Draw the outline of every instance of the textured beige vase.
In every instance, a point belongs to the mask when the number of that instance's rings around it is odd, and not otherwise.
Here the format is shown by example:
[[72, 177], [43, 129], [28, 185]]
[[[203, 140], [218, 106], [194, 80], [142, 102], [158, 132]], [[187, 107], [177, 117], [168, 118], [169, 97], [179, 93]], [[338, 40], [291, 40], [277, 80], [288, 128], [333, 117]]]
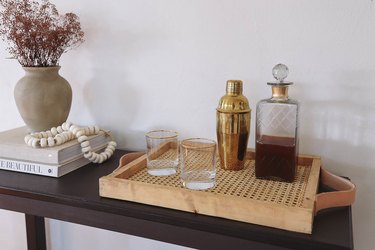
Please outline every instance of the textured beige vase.
[[14, 93], [16, 104], [20, 114], [28, 128], [30, 132], [37, 132], [49, 130], [50, 128], [59, 126], [66, 121], [70, 111], [72, 99], [72, 90], [68, 82], [62, 77], [58, 73], [60, 66], [54, 67], [22, 67], [25, 71], [25, 76], [20, 79], [15, 86]]

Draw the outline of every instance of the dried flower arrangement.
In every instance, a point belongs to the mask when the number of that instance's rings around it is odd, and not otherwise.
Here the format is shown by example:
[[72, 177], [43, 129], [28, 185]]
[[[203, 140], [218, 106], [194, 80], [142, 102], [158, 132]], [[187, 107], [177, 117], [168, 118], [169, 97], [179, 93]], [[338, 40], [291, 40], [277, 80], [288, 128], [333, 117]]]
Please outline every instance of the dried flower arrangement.
[[84, 32], [82, 31], [78, 16], [73, 13], [67, 13], [64, 15], [60, 15], [57, 10], [55, 5], [46, 0], [0, 0], [0, 4], [2, 8], [0, 11], [0, 35], [4, 41], [8, 43], [8, 51], [22, 66], [29, 67], [40, 67], [57, 66], [61, 55], [65, 52], [80, 45], [84, 40]]

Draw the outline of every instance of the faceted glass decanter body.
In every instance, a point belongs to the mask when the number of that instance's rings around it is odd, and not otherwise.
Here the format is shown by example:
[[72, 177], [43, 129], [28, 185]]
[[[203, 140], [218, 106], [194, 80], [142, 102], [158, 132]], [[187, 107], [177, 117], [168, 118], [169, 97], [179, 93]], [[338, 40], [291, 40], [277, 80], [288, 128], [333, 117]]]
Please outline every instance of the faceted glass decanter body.
[[282, 83], [269, 83], [272, 87], [272, 98], [259, 101], [256, 108], [256, 153], [255, 172], [257, 178], [273, 179], [282, 181], [293, 182], [295, 175], [297, 166], [298, 144], [298, 138], [297, 134], [298, 126], [298, 102], [288, 98], [288, 86], [292, 83]]

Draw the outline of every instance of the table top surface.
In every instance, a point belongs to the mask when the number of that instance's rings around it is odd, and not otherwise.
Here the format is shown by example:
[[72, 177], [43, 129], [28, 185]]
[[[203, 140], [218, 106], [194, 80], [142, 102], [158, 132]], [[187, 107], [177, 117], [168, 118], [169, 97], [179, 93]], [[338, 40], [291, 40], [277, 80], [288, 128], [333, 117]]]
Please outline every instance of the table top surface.
[[[300, 246], [304, 245], [314, 247], [318, 246], [322, 249], [353, 249], [351, 207], [330, 209], [322, 212], [315, 217], [312, 234], [296, 233], [278, 229], [230, 220], [153, 206], [136, 203], [105, 198], [99, 196], [99, 178], [109, 174], [118, 166], [119, 158], [127, 151], [117, 150], [112, 158], [102, 164], [90, 164], [59, 178], [55, 178], [0, 170], [0, 194], [37, 200], [74, 207], [102, 211], [134, 218], [196, 230], [238, 238], [242, 240], [258, 241], [285, 246], [290, 242], [298, 243]], [[0, 197], [0, 208], [2, 207]]]

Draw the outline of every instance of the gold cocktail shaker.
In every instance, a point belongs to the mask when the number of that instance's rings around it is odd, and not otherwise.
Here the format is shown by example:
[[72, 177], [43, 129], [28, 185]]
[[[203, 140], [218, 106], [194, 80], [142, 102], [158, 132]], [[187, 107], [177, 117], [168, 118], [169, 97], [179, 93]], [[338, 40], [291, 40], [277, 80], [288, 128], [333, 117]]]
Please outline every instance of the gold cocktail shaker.
[[220, 99], [217, 111], [217, 120], [216, 124], [218, 148], [220, 159], [221, 167], [226, 170], [240, 170], [244, 168], [244, 163], [250, 131], [251, 110], [247, 98], [242, 93], [243, 84], [241, 80], [228, 80], [226, 84], [226, 94]]

